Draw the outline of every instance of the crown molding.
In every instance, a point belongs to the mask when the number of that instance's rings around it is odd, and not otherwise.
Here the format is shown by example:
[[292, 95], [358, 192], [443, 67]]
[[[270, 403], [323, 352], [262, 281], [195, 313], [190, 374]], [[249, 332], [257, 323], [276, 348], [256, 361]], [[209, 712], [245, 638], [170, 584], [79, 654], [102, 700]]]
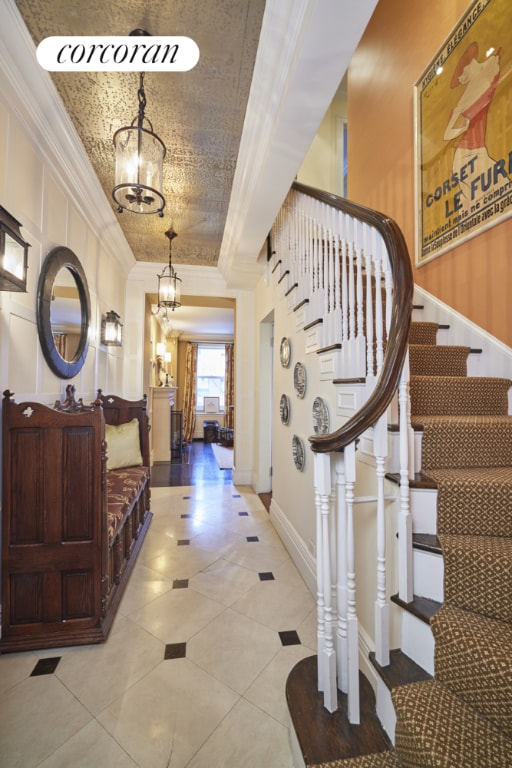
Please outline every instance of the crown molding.
[[219, 267], [229, 285], [251, 288], [263, 274], [263, 268], [258, 263], [268, 233], [342, 79], [363, 32], [377, 4], [377, 0], [359, 0], [356, 7], [353, 0], [267, 0], [225, 228], [219, 259]]
[[71, 200], [75, 201], [88, 225], [96, 234], [103, 247], [125, 272], [129, 271], [135, 259], [118, 223], [113, 209], [106, 198], [79, 137], [48, 72], [42, 69], [37, 61], [35, 45], [13, 0], [2, 0], [2, 23], [0, 27], [0, 67], [7, 81], [3, 89], [10, 107], [14, 111]]

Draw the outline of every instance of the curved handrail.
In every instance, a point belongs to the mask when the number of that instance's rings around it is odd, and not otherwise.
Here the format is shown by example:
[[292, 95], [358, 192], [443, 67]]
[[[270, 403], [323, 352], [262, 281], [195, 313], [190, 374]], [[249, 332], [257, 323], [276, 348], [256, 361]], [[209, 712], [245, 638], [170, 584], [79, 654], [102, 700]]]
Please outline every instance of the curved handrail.
[[411, 320], [414, 284], [409, 254], [402, 232], [394, 220], [378, 212], [329, 193], [294, 182], [293, 189], [314, 198], [375, 227], [380, 233], [388, 251], [394, 287], [389, 332], [382, 368], [374, 390], [362, 408], [337, 430], [327, 435], [313, 435], [309, 437], [311, 449], [319, 453], [334, 451], [341, 451], [377, 422], [389, 405], [398, 386], [407, 351], [409, 332]]

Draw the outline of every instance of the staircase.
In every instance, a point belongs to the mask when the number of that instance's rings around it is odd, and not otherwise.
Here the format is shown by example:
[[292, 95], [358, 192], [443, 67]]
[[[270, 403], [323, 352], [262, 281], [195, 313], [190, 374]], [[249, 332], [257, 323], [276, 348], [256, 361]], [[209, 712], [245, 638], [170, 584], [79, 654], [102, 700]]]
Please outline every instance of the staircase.
[[[410, 367], [411, 421], [421, 441], [421, 472], [410, 485], [413, 493], [424, 488], [437, 489], [437, 516], [428, 523], [414, 523], [414, 539], [417, 555], [422, 550], [443, 561], [444, 572], [439, 595], [433, 566], [421, 577], [421, 565], [415, 561], [415, 597], [411, 604], [402, 604], [405, 618], [409, 612], [429, 623], [434, 642], [433, 677], [420, 674], [419, 682], [394, 685], [390, 691], [396, 717], [394, 748], [372, 754], [321, 763], [322, 768], [401, 766], [405, 768], [505, 768], [512, 765], [512, 417], [508, 415], [508, 391], [512, 382], [505, 378], [467, 376], [467, 360], [472, 351], [469, 347], [437, 345], [438, 324], [413, 322], [409, 339]], [[404, 636], [401, 651], [392, 652], [392, 665], [399, 661], [418, 670], [422, 651], [410, 644], [413, 661], [402, 653], [408, 642]], [[429, 573], [436, 599], [429, 594]], [[384, 678], [392, 677], [387, 669], [381, 669]]]

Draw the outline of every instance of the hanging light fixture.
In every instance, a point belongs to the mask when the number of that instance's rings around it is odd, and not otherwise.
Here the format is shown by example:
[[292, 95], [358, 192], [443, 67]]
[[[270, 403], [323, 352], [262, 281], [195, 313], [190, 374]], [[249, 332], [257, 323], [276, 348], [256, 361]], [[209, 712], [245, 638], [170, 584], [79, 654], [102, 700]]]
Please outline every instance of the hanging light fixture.
[[115, 311], [111, 310], [106, 313], [102, 320], [101, 335], [101, 343], [110, 346], [122, 346], [122, 324], [120, 321], [120, 317]]
[[[144, 73], [140, 73], [138, 94], [139, 110], [131, 125], [117, 130], [113, 138], [115, 149], [115, 186], [112, 193], [120, 214], [124, 209], [141, 214], [157, 213], [162, 218], [165, 201], [162, 192], [163, 170], [163, 162], [166, 152], [166, 147], [159, 137], [154, 133], [152, 124], [145, 115], [146, 99], [144, 87]], [[148, 35], [144, 30], [134, 30], [129, 34], [133, 36]], [[144, 127], [144, 120], [150, 128]]]
[[181, 306], [180, 296], [181, 292], [181, 280], [177, 275], [171, 263], [172, 241], [177, 235], [172, 226], [164, 233], [169, 238], [169, 263], [158, 277], [158, 308], [164, 307], [174, 309]]

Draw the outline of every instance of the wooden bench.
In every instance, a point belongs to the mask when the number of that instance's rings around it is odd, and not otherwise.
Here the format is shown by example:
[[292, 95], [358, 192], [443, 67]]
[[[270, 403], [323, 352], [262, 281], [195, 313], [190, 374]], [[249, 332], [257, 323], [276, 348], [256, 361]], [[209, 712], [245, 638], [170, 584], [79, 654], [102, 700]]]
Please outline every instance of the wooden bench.
[[[11, 392], [5, 391], [2, 403], [3, 444], [2, 472], [2, 623], [1, 652], [95, 643], [106, 639], [151, 519], [150, 490], [149, 430], [146, 399], [131, 402], [115, 396], [104, 396], [99, 390], [97, 400], [89, 407], [74, 399], [74, 387], [68, 386], [66, 400], [53, 408], [34, 402], [15, 403]], [[111, 454], [117, 442], [128, 465], [134, 449], [134, 434], [139, 450], [133, 465], [107, 470], [108, 437], [111, 442]]]

